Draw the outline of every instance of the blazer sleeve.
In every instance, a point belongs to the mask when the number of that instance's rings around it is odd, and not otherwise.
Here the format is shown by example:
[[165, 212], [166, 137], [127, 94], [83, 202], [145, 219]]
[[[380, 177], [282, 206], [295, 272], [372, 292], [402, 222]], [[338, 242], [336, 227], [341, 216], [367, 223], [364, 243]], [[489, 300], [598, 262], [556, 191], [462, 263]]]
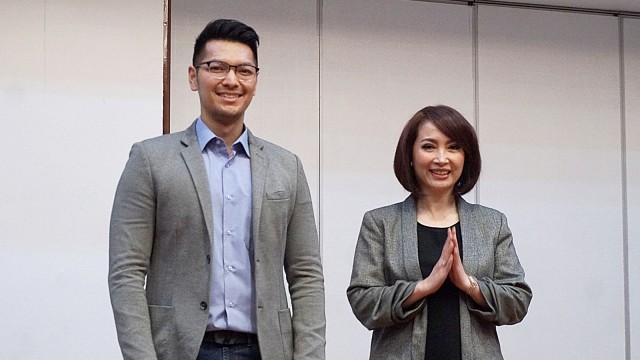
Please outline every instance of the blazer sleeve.
[[487, 302], [489, 309], [480, 309], [473, 301], [468, 299], [469, 310], [477, 316], [496, 325], [509, 325], [521, 322], [526, 315], [533, 295], [530, 287], [524, 280], [525, 274], [517, 255], [511, 231], [508, 226], [506, 216], [500, 212], [499, 224], [494, 247], [494, 270], [492, 276], [484, 276], [478, 279], [479, 287]]
[[403, 309], [402, 304], [411, 294], [418, 282], [404, 280], [402, 275], [404, 266], [402, 260], [395, 261], [394, 259], [402, 259], [400, 235], [394, 232], [386, 235], [382, 220], [377, 218], [371, 210], [364, 215], [355, 251], [350, 284], [347, 290], [347, 296], [353, 312], [357, 319], [369, 330], [391, 326], [410, 321], [420, 312], [425, 303], [424, 299], [408, 309]]
[[152, 339], [149, 312], [144, 287], [152, 247], [155, 224], [155, 200], [154, 189], [149, 162], [142, 143], [133, 144], [128, 161], [118, 184], [111, 216], [109, 239], [109, 260], [108, 283], [118, 339], [124, 359], [157, 359]]
[[289, 287], [292, 309], [292, 322], [294, 338], [294, 359], [325, 359], [325, 333], [326, 329], [324, 283], [319, 244], [310, 192], [304, 171], [301, 162], [296, 156], [297, 169], [295, 202], [290, 217], [287, 232], [284, 267]]

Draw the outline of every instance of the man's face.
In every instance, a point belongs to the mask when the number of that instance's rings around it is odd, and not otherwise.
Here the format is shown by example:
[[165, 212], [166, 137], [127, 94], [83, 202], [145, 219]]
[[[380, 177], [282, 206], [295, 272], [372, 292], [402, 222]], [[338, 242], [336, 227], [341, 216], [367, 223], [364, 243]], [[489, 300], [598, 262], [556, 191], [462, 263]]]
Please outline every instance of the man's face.
[[[257, 77], [252, 81], [240, 82], [236, 76], [235, 69], [231, 69], [223, 79], [217, 79], [207, 70], [207, 66], [201, 66], [196, 69], [192, 65], [189, 69], [189, 81], [191, 90], [198, 91], [201, 107], [202, 120], [207, 124], [211, 123], [230, 124], [244, 121], [244, 114], [256, 92]], [[233, 66], [244, 64], [256, 65], [252, 51], [249, 47], [241, 43], [219, 40], [211, 40], [206, 44], [199, 62], [204, 62], [214, 60], [221, 61]]]

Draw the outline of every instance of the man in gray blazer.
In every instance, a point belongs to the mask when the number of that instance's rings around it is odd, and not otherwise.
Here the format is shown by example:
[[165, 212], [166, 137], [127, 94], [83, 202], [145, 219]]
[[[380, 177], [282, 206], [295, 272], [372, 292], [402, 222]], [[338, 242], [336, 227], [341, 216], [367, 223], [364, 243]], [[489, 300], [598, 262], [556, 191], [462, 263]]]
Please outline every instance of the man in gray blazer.
[[[196, 40], [189, 76], [190, 87], [200, 95], [201, 116], [185, 131], [147, 140], [134, 144], [116, 191], [110, 226], [109, 286], [119, 343], [125, 359], [220, 360], [230, 352], [244, 359], [325, 359], [324, 285], [317, 233], [309, 189], [301, 163], [297, 156], [284, 149], [256, 137], [244, 125], [244, 114], [255, 93], [258, 74], [257, 57], [258, 36], [252, 28], [235, 20], [216, 20], [208, 24]], [[289, 310], [283, 270], [286, 277], [291, 303]]]

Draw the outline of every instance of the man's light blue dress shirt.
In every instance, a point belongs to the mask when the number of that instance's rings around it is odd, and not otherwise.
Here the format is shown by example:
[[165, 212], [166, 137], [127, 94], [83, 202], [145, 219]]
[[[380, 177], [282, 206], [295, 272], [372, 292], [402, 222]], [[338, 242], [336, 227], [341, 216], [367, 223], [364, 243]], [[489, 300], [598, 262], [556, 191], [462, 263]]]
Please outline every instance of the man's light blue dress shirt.
[[257, 332], [256, 324], [255, 297], [251, 267], [253, 250], [251, 240], [251, 209], [252, 205], [250, 157], [247, 128], [231, 147], [231, 154], [227, 153], [227, 148], [223, 139], [218, 137], [198, 118], [196, 125], [196, 131], [208, 176], [211, 195], [213, 214], [212, 275], [209, 315], [207, 330], [232, 330], [253, 333]]

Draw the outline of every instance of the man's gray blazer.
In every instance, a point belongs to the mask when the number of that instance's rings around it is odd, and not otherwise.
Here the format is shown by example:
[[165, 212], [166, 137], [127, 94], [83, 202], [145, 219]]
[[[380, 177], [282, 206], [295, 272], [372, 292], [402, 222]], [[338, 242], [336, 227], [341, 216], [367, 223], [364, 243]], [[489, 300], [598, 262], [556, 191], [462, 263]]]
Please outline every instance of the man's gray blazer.
[[[370, 359], [422, 360], [426, 351], [427, 311], [428, 302], [424, 299], [409, 309], [403, 309], [401, 305], [409, 296], [422, 277], [418, 255], [416, 204], [410, 195], [404, 202], [369, 211], [364, 216], [356, 248], [350, 285], [347, 294], [354, 314], [368, 329], [373, 330]], [[496, 326], [519, 323], [526, 315], [532, 296], [531, 289], [524, 280], [524, 271], [518, 259], [506, 218], [502, 213], [484, 206], [467, 203], [464, 199], [458, 197], [458, 208], [463, 246], [463, 264], [467, 273], [477, 277], [480, 290], [488, 303], [489, 309], [481, 309], [463, 293], [459, 297], [462, 359], [493, 360], [502, 359]]]
[[[211, 255], [217, 239], [213, 239], [212, 208], [208, 178], [193, 123], [186, 131], [147, 140], [134, 144], [116, 191], [110, 226], [109, 273], [109, 286], [118, 338], [124, 358], [136, 360], [151, 359], [186, 360], [196, 358], [207, 326], [211, 275]], [[318, 240], [310, 194], [302, 166], [296, 155], [249, 134], [252, 187], [252, 242], [259, 346], [263, 359], [324, 359], [325, 340], [324, 287]], [[292, 310], [288, 307], [283, 271], [286, 275]]]

